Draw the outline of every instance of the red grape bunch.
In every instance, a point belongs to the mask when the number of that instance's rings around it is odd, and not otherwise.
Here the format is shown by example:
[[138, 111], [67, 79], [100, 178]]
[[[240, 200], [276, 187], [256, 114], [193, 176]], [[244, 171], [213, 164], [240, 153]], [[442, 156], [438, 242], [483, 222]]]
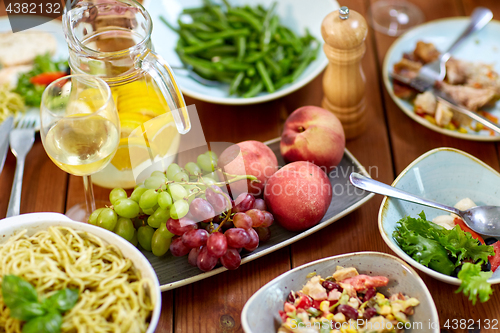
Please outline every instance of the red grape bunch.
[[[220, 189], [213, 185], [206, 190], [206, 199], [197, 198], [191, 203], [189, 213], [194, 219], [204, 222], [198, 223], [191, 218], [185, 217], [177, 220], [172, 218], [168, 220], [166, 226], [168, 230], [175, 235], [170, 245], [170, 252], [175, 256], [183, 256], [188, 255], [188, 262], [203, 271], [210, 271], [219, 263], [227, 269], [234, 270], [240, 266], [242, 251], [251, 252], [258, 248], [259, 243], [268, 240], [270, 236], [269, 228], [274, 220], [273, 215], [266, 210], [264, 199], [255, 199], [252, 195], [245, 193], [240, 194], [236, 200], [234, 205]], [[231, 203], [230, 210], [226, 210], [227, 204]], [[215, 212], [221, 213], [215, 217]]]

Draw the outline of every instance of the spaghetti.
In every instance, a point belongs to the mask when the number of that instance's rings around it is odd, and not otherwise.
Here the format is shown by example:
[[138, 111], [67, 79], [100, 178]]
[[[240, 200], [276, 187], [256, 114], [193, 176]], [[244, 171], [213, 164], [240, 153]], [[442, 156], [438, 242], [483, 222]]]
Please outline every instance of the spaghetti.
[[[151, 281], [141, 278], [130, 259], [124, 257], [115, 245], [107, 245], [99, 238], [91, 234], [64, 227], [51, 227], [28, 238], [26, 230], [12, 237], [5, 243], [0, 245], [0, 280], [5, 275], [14, 274], [30, 282], [42, 297], [49, 297], [57, 291], [66, 288], [77, 288], [81, 292], [78, 301], [74, 307], [63, 316], [62, 332], [121, 332], [126, 333], [143, 332], [147, 330], [154, 306], [149, 294], [154, 288]], [[9, 316], [10, 310], [5, 305], [0, 292], [0, 332], [13, 333], [22, 333], [22, 322]]]

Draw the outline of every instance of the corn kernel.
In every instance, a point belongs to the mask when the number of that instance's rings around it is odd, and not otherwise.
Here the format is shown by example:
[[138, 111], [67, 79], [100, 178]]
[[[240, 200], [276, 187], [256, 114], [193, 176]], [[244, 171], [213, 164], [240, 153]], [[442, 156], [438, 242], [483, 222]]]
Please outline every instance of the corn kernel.
[[390, 314], [386, 316], [386, 319], [390, 320], [394, 320], [395, 319], [393, 315], [391, 314]]
[[321, 311], [327, 313], [325, 312], [329, 312], [329, 310], [330, 305], [329, 301], [323, 301], [321, 302], [319, 307]]
[[465, 134], [469, 133], [468, 132], [465, 128], [461, 127], [458, 129], [458, 132]]
[[431, 123], [435, 125], [436, 125], [436, 121], [434, 117], [429, 115], [425, 115], [424, 118]]
[[447, 125], [446, 124], [446, 128], [450, 130], [454, 131], [456, 130], [456, 126], [454, 124], [450, 123]]
[[334, 316], [334, 314], [330, 313], [326, 316], [326, 318], [328, 321], [333, 320]]

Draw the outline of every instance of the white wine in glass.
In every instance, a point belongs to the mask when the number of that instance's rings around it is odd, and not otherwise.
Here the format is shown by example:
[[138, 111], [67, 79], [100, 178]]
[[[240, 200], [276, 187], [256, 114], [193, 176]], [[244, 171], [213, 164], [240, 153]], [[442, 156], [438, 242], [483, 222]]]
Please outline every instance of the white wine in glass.
[[66, 215], [73, 219], [86, 221], [91, 212], [96, 208], [92, 189], [91, 174], [101, 171], [112, 159], [117, 149], [120, 137], [120, 125], [117, 110], [109, 87], [102, 79], [88, 75], [70, 75], [55, 81], [48, 86], [43, 93], [41, 107], [41, 128], [40, 133], [43, 145], [49, 157], [58, 167], [72, 175], [83, 176], [86, 201], [85, 205], [80, 204], [67, 210]]

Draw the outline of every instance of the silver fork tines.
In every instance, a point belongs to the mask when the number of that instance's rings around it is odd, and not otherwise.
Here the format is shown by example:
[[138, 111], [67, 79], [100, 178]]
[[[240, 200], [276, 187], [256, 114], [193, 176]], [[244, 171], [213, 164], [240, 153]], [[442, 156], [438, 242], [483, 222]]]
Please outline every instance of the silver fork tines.
[[37, 124], [37, 120], [36, 116], [23, 116], [17, 123], [15, 128], [10, 132], [9, 141], [12, 153], [17, 157], [16, 169], [6, 216], [8, 217], [18, 215], [20, 214], [20, 207], [22, 187], [25, 160], [26, 156], [33, 146], [35, 135], [35, 128]]

